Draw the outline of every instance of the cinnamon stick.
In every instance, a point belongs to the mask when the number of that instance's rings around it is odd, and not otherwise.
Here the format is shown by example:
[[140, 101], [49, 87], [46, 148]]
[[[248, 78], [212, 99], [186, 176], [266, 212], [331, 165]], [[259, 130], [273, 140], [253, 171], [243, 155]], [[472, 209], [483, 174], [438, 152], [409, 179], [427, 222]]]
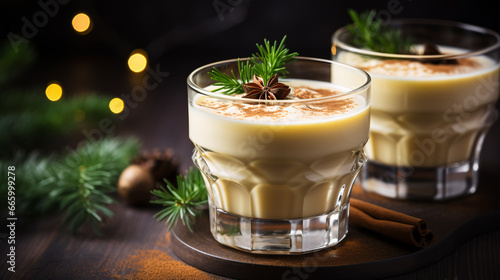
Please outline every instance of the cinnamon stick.
[[414, 217], [373, 204], [353, 198], [350, 198], [350, 210], [349, 221], [357, 225], [391, 238], [417, 247], [425, 247], [431, 244], [433, 237], [432, 231], [427, 228], [426, 222], [422, 219]]

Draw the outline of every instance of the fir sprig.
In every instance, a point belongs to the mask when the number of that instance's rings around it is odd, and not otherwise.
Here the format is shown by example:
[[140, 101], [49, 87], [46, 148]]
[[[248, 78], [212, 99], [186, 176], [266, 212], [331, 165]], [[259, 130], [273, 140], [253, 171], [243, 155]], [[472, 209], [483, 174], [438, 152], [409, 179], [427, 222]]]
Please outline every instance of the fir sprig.
[[[5, 170], [12, 165], [15, 169], [16, 214], [23, 215], [43, 214], [49, 212], [52, 208], [53, 204], [47, 199], [50, 192], [52, 184], [55, 183], [55, 171], [52, 164], [55, 160], [55, 155], [42, 156], [38, 152], [34, 151], [28, 154], [18, 152], [14, 158], [10, 160], [0, 160], [0, 170]], [[7, 197], [7, 189], [3, 184], [0, 190], [1, 197]], [[7, 172], [0, 172], [0, 180], [7, 183]]]
[[200, 207], [207, 203], [207, 193], [204, 181], [200, 171], [196, 168], [190, 168], [185, 176], [181, 175], [177, 175], [177, 187], [167, 180], [165, 180], [167, 188], [161, 187], [150, 192], [159, 198], [150, 202], [152, 203], [159, 204], [166, 207], [153, 216], [159, 221], [165, 220], [168, 225], [167, 232], [180, 220], [191, 232], [193, 231], [191, 225], [193, 223], [194, 219], [200, 212]]
[[354, 37], [354, 43], [359, 46], [378, 52], [400, 54], [408, 54], [412, 52], [413, 39], [403, 36], [400, 30], [388, 28], [381, 18], [376, 18], [377, 12], [374, 10], [365, 11], [359, 14], [355, 11], [349, 8], [348, 12], [354, 24], [347, 27]]
[[292, 61], [294, 57], [298, 55], [298, 52], [289, 53], [289, 49], [285, 48], [284, 42], [286, 37], [285, 35], [278, 47], [276, 40], [272, 46], [268, 40], [264, 39], [264, 45], [257, 44], [258, 51], [260, 52], [252, 54], [251, 62], [253, 62], [256, 75], [260, 76], [263, 80], [267, 82], [274, 74], [284, 75], [289, 74], [285, 67], [285, 64]]
[[238, 75], [235, 74], [233, 70], [231, 70], [231, 75], [222, 72], [214, 67], [209, 73], [211, 78], [217, 82], [212, 84], [219, 87], [213, 91], [219, 91], [227, 95], [244, 93], [242, 85], [243, 84], [251, 82], [254, 74], [261, 77], [266, 83], [274, 74], [284, 75], [288, 74], [285, 65], [293, 61], [293, 58], [299, 54], [295, 52], [290, 53], [289, 49], [285, 48], [285, 43], [286, 37], [285, 35], [278, 46], [276, 41], [272, 44], [266, 39], [264, 39], [264, 45], [256, 44], [258, 51], [257, 53], [253, 53], [249, 61], [243, 62], [238, 60]]
[[226, 74], [214, 67], [211, 72], [209, 72], [211, 79], [218, 81], [212, 85], [219, 86], [215, 91], [219, 91], [225, 94], [231, 95], [232, 94], [242, 93], [244, 92], [242, 84], [247, 83], [252, 79], [254, 72], [253, 66], [249, 64], [249, 61], [243, 62], [238, 60], [238, 66], [239, 80], [237, 75], [231, 69], [231, 75]]
[[60, 208], [66, 212], [64, 221], [72, 230], [76, 230], [86, 221], [92, 226], [95, 232], [100, 233], [100, 225], [105, 217], [111, 218], [114, 213], [106, 206], [116, 201], [108, 195], [115, 191], [117, 179], [120, 173], [127, 165], [132, 157], [138, 153], [138, 142], [134, 140], [126, 141], [122, 141], [115, 139], [105, 139], [105, 140], [88, 144], [68, 155], [56, 166], [58, 170], [58, 181], [56, 185], [61, 194], [57, 200]]
[[[20, 215], [42, 215], [57, 212], [64, 213], [63, 224], [67, 225], [71, 230], [76, 231], [86, 222], [90, 224], [96, 233], [100, 233], [100, 226], [106, 217], [111, 217], [114, 213], [107, 207], [115, 201], [109, 194], [116, 190], [116, 182], [120, 173], [129, 163], [132, 157], [138, 153], [139, 147], [138, 141], [134, 139], [123, 140], [118, 138], [107, 138], [102, 140], [86, 143], [78, 149], [59, 156], [53, 155], [44, 157], [34, 152], [24, 156], [20, 155], [13, 161], [0, 161], [1, 170], [7, 170], [6, 166], [16, 165], [16, 213]], [[0, 179], [7, 182], [6, 177]], [[5, 176], [2, 171], [0, 177]], [[2, 194], [6, 190], [2, 189]]]

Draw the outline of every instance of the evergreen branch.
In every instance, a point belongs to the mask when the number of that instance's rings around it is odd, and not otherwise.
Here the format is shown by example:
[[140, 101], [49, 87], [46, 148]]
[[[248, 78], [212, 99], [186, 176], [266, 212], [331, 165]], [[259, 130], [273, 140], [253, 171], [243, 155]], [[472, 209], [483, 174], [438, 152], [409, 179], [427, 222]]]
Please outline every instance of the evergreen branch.
[[[45, 200], [39, 198], [44, 198], [50, 195], [52, 186], [57, 180], [52, 176], [55, 174], [52, 164], [55, 159], [55, 155], [50, 155], [43, 157], [37, 152], [33, 152], [26, 154], [18, 152], [12, 160], [0, 160], [0, 167], [2, 171], [7, 170], [8, 165], [16, 168], [15, 194], [16, 192], [16, 213], [23, 214], [46, 213], [51, 209], [52, 204]], [[7, 197], [7, 184], [2, 184], [0, 191], [0, 197]], [[0, 172], [0, 180], [7, 183], [7, 172]]]
[[365, 11], [359, 14], [355, 11], [349, 8], [348, 12], [353, 24], [347, 27], [348, 29], [354, 37], [353, 42], [358, 46], [379, 52], [387, 53], [408, 54], [412, 52], [413, 40], [412, 38], [403, 36], [400, 30], [392, 29], [387, 28], [382, 19], [376, 18], [377, 12], [374, 10]]
[[285, 64], [291, 62], [295, 56], [299, 55], [297, 52], [289, 53], [289, 50], [285, 48], [284, 43], [286, 39], [285, 35], [277, 48], [275, 40], [273, 45], [271, 46], [268, 40], [264, 39], [264, 45], [256, 44], [259, 52], [252, 54], [251, 62], [253, 62], [256, 74], [262, 78], [267, 82], [274, 74], [285, 75], [289, 73], [286, 71]]
[[214, 91], [219, 91], [227, 95], [244, 93], [242, 84], [252, 82], [254, 74], [261, 77], [266, 82], [275, 74], [284, 75], [289, 74], [284, 65], [294, 60], [292, 59], [299, 54], [297, 52], [289, 53], [289, 50], [285, 46], [286, 35], [285, 35], [278, 46], [275, 40], [272, 46], [268, 40], [264, 39], [264, 45], [256, 44], [258, 51], [259, 52], [251, 54], [250, 61], [244, 62], [238, 61], [238, 75], [236, 75], [232, 69], [230, 74], [223, 73], [215, 67], [209, 72], [210, 78], [216, 81], [213, 85], [218, 86]]
[[235, 74], [233, 70], [231, 70], [231, 76], [227, 74], [222, 72], [214, 67], [212, 71], [208, 73], [212, 79], [218, 81], [212, 85], [220, 86], [213, 91], [219, 91], [225, 94], [229, 95], [237, 93], [241, 93], [243, 90], [242, 83], [238, 79]]
[[[249, 83], [253, 81], [253, 76], [255, 73], [254, 67], [250, 64], [250, 61], [246, 61], [246, 63], [238, 61], [238, 68], [240, 75], [240, 79], [243, 85], [244, 84]], [[241, 89], [242, 90], [243, 90], [242, 86]]]
[[[107, 138], [100, 141], [87, 143], [80, 148], [59, 157], [53, 156], [42, 157], [34, 151], [28, 155], [21, 155], [12, 161], [0, 160], [0, 166], [4, 171], [10, 165], [16, 165], [16, 213], [23, 215], [43, 215], [58, 211], [65, 213], [63, 221], [71, 230], [76, 231], [86, 222], [90, 224], [96, 233], [100, 233], [100, 225], [106, 217], [113, 217], [113, 212], [107, 207], [115, 201], [109, 194], [116, 190], [116, 182], [120, 173], [129, 163], [132, 157], [139, 152], [139, 142], [134, 139], [123, 140], [116, 138]], [[0, 173], [0, 179], [6, 181], [5, 174]], [[0, 192], [4, 194], [7, 189], [2, 188]]]
[[218, 81], [212, 85], [220, 86], [213, 91], [219, 91], [225, 94], [231, 95], [232, 94], [243, 93], [244, 91], [242, 85], [243, 84], [251, 82], [255, 71], [253, 65], [251, 65], [249, 61], [243, 62], [238, 60], [238, 67], [239, 79], [235, 74], [233, 70], [231, 70], [231, 76], [227, 74], [221, 72], [214, 67], [212, 71], [208, 73], [212, 79]]
[[72, 208], [67, 207], [65, 221], [74, 232], [82, 225], [84, 221], [88, 221], [93, 227], [96, 233], [100, 233], [99, 224], [103, 222], [103, 217], [110, 217], [114, 214], [105, 206], [116, 202], [108, 194], [114, 191], [117, 179], [120, 173], [127, 165], [130, 160], [138, 151], [138, 142], [124, 142], [113, 139], [105, 139], [102, 141], [91, 143], [82, 147], [66, 157], [59, 168], [61, 177], [58, 184], [60, 188], [65, 190], [70, 194], [78, 193], [78, 196], [73, 195], [67, 205], [78, 205]]
[[168, 225], [167, 231], [170, 231], [173, 226], [180, 220], [192, 232], [191, 224], [194, 222], [194, 219], [200, 212], [198, 208], [208, 202], [207, 193], [204, 181], [200, 171], [196, 168], [190, 168], [185, 176], [179, 175], [177, 177], [177, 188], [166, 179], [166, 188], [162, 186], [161, 188], [151, 191], [152, 194], [158, 197], [158, 199], [150, 202], [156, 204], [160, 204], [165, 207], [165, 208], [154, 215], [158, 222], [164, 220]]

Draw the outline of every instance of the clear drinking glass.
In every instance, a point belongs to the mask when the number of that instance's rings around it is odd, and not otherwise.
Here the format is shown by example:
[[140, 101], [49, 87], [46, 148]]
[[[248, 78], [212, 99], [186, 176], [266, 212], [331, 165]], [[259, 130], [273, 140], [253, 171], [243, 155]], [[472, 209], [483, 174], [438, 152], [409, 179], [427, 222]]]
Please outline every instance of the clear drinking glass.
[[288, 76], [278, 82], [298, 86], [293, 88], [294, 94], [298, 94], [300, 86], [341, 90], [343, 92], [332, 96], [305, 99], [259, 100], [224, 95], [209, 90], [213, 83], [208, 74], [214, 67], [225, 73], [238, 73], [238, 59], [233, 59], [214, 63], [197, 68], [188, 78], [189, 120], [189, 136], [194, 145], [193, 161], [201, 171], [208, 189], [211, 232], [215, 239], [221, 243], [234, 248], [254, 253], [275, 254], [300, 254], [336, 245], [344, 238], [348, 230], [349, 196], [354, 180], [366, 159], [363, 148], [369, 138], [370, 78], [364, 71], [329, 60], [301, 57], [287, 65]]
[[416, 44], [415, 49], [422, 49], [424, 43], [437, 44], [443, 54], [427, 55], [392, 54], [375, 52], [356, 47], [347, 26], [336, 31], [333, 36], [334, 60], [356, 66], [368, 72], [372, 79], [372, 120], [370, 138], [367, 147], [368, 162], [362, 172], [361, 181], [363, 189], [388, 197], [402, 199], [443, 200], [474, 193], [478, 185], [479, 158], [484, 137], [498, 115], [495, 105], [499, 95], [499, 67], [500, 39], [498, 34], [488, 29], [461, 23], [436, 20], [394, 20], [388, 23], [389, 27], [399, 29], [404, 36], [411, 36]]

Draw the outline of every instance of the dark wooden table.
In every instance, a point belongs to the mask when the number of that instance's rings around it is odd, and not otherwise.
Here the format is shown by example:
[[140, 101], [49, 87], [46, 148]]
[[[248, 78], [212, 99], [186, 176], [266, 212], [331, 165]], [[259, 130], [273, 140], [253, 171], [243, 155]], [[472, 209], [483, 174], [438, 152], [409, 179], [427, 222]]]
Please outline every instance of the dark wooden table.
[[[364, 193], [358, 187], [352, 194], [356, 197], [426, 219], [436, 234], [435, 244], [425, 249], [414, 249], [356, 227], [352, 227], [344, 243], [337, 250], [336, 259], [330, 264], [323, 263], [315, 270], [309, 268], [308, 273], [294, 274], [266, 274], [266, 270], [257, 265], [260, 257], [245, 254], [244, 257], [255, 265], [246, 278], [266, 278], [271, 275], [279, 279], [311, 279], [317, 277], [348, 279], [351, 272], [357, 275], [371, 275], [370, 271], [376, 271], [375, 275], [388, 279], [500, 279], [500, 202], [500, 187], [497, 179], [500, 168], [500, 158], [498, 146], [500, 142], [500, 123], [497, 122], [486, 138], [481, 163], [480, 184], [478, 194], [444, 203], [412, 203], [401, 201], [395, 201]], [[153, 206], [142, 208], [131, 207], [125, 204], [117, 196], [119, 203], [110, 207], [116, 215], [104, 224], [102, 236], [95, 236], [89, 228], [85, 228], [76, 234], [72, 234], [60, 225], [61, 217], [57, 216], [35, 218], [19, 217], [16, 226], [16, 273], [8, 272], [7, 255], [9, 247], [5, 238], [0, 239], [0, 279], [126, 279], [132, 276], [137, 267], [120, 265], [129, 257], [141, 250], [156, 250], [168, 253], [178, 260], [182, 259], [195, 266], [204, 259], [191, 259], [187, 254], [175, 256], [171, 245], [177, 241], [173, 235], [167, 236], [166, 225], [155, 220], [152, 216], [161, 209]], [[142, 141], [145, 149], [157, 147], [173, 147], [182, 163], [181, 171], [192, 165], [190, 158], [193, 146], [188, 138], [187, 125], [187, 107], [185, 77], [182, 73], [177, 75], [173, 72], [136, 107], [125, 120], [114, 119], [121, 135], [138, 135]], [[215, 262], [212, 270], [230, 277], [235, 277], [233, 263], [225, 267], [219, 262]], [[288, 261], [297, 267], [309, 267], [303, 256]], [[213, 279], [226, 279], [220, 276], [205, 274]], [[1, 227], [0, 233], [5, 234], [7, 228]], [[193, 69], [193, 64], [185, 67]], [[169, 71], [168, 66], [164, 66], [165, 71]]]
[[[281, 258], [266, 256], [255, 256], [224, 247], [209, 239], [206, 212], [197, 223], [197, 233], [190, 236], [185, 229], [175, 230], [176, 235], [167, 234], [165, 224], [156, 222], [152, 216], [158, 211], [158, 207], [134, 208], [121, 202], [110, 207], [117, 215], [103, 225], [103, 236], [95, 236], [89, 227], [76, 234], [72, 234], [60, 226], [60, 217], [56, 216], [37, 219], [20, 218], [16, 227], [16, 273], [7, 272], [6, 243], [2, 239], [1, 252], [0, 279], [128, 279], [140, 267], [134, 266], [125, 266], [128, 257], [136, 255], [141, 251], [152, 250], [169, 254], [176, 260], [182, 260], [201, 268], [237, 279], [328, 279], [332, 275], [336, 275], [336, 279], [370, 279], [375, 276], [385, 279], [498, 279], [500, 273], [500, 205], [491, 203], [498, 198], [482, 184], [482, 188], [474, 196], [432, 206], [428, 202], [413, 206], [403, 202], [396, 202], [366, 194], [356, 185], [353, 196], [406, 212], [424, 217], [436, 234], [435, 244], [425, 249], [416, 249], [359, 228], [352, 226], [347, 238], [338, 248], [314, 254]], [[200, 248], [201, 252], [187, 248], [176, 239], [178, 234]], [[466, 204], [479, 205], [482, 199], [488, 206], [486, 210], [470, 207]], [[468, 207], [470, 212], [462, 219], [454, 213], [464, 213]], [[227, 278], [207, 273], [211, 279], [225, 279]], [[163, 271], [168, 279], [169, 267], [163, 267]], [[446, 213], [438, 212], [442, 209], [457, 209]], [[215, 255], [215, 260], [206, 256]]]

